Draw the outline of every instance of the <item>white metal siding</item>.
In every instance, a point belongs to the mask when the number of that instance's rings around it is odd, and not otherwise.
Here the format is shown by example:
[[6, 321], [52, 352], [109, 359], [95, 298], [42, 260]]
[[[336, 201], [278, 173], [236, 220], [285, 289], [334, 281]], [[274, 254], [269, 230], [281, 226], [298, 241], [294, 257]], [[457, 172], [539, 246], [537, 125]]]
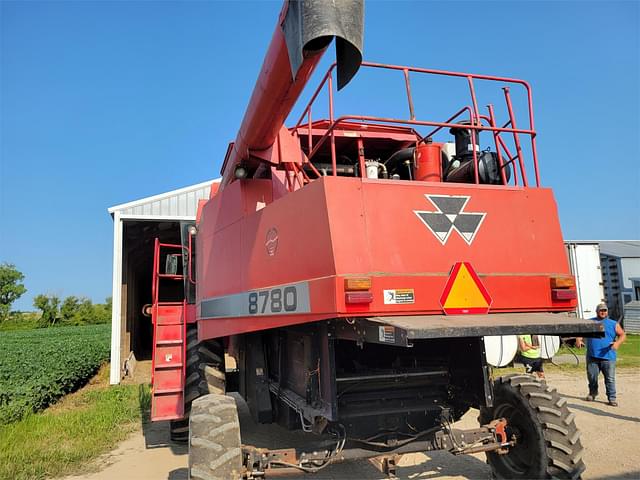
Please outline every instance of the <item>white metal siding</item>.
[[596, 305], [604, 300], [604, 295], [602, 275], [600, 260], [600, 252], [598, 244], [581, 244], [567, 243], [571, 271], [576, 278], [576, 285], [578, 293], [578, 304], [577, 313], [580, 318], [591, 318], [596, 316], [595, 309]]
[[129, 218], [137, 216], [171, 217], [188, 217], [195, 218], [199, 201], [209, 199], [210, 187], [214, 181], [210, 181], [163, 194], [109, 208], [109, 213], [119, 212], [121, 216], [125, 216]]
[[621, 287], [626, 290], [632, 288], [632, 282], [630, 279], [634, 277], [640, 277], [640, 258], [621, 258], [621, 265], [623, 274], [621, 280]]
[[624, 305], [624, 328], [627, 333], [640, 334], [640, 301], [633, 301]]

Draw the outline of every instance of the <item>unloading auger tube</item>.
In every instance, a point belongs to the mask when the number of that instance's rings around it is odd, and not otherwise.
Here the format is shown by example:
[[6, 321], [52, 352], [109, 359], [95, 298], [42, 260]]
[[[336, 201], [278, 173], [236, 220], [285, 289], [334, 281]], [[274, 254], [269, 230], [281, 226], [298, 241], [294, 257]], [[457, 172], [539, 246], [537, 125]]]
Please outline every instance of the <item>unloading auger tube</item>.
[[358, 70], [362, 59], [364, 11], [364, 0], [285, 0], [274, 33], [236, 139], [221, 169], [222, 179], [221, 188], [235, 179], [237, 169], [241, 167], [243, 174], [253, 173], [261, 161], [269, 161], [270, 151], [282, 126], [332, 39], [336, 38], [337, 81], [339, 90], [348, 83]]

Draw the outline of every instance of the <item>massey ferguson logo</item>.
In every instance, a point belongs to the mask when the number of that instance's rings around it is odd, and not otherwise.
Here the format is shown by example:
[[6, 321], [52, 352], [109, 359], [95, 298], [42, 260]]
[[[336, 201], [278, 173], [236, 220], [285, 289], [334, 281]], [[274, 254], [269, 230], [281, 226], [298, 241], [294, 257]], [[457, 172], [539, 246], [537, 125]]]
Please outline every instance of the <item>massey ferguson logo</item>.
[[277, 250], [278, 244], [278, 233], [276, 228], [272, 228], [267, 231], [265, 242], [266, 251], [269, 256], [274, 256]]
[[413, 211], [417, 216], [438, 239], [444, 245], [447, 241], [453, 230], [457, 231], [467, 244], [471, 245], [487, 213], [473, 212], [465, 212], [463, 211], [471, 196], [426, 195], [424, 196], [435, 206], [436, 211]]

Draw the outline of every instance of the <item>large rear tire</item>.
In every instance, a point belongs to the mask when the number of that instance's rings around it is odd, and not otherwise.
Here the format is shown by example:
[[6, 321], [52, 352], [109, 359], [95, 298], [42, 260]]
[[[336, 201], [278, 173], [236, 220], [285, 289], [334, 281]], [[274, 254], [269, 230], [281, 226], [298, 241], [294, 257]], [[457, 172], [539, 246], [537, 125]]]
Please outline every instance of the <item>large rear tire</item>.
[[578, 479], [585, 469], [582, 457], [584, 450], [580, 441], [580, 433], [575, 424], [575, 415], [569, 411], [566, 398], [560, 396], [556, 390], [548, 387], [546, 383], [528, 375], [516, 374], [498, 378], [494, 382], [494, 407], [480, 409], [480, 424], [486, 424], [495, 418], [505, 417], [510, 429], [516, 437], [517, 444], [504, 455], [488, 451], [487, 458], [496, 479]]
[[196, 399], [207, 394], [225, 394], [225, 380], [224, 351], [221, 343], [216, 340], [209, 340], [202, 342], [198, 342], [197, 332], [196, 328], [190, 328], [187, 333], [187, 356], [184, 419], [170, 421], [170, 437], [172, 441], [179, 443], [187, 443], [189, 433], [189, 418], [192, 402]]
[[190, 419], [189, 452], [189, 478], [193, 480], [233, 480], [240, 479], [242, 470], [242, 456], [239, 419], [235, 402], [233, 398], [218, 394], [208, 394], [193, 401]]

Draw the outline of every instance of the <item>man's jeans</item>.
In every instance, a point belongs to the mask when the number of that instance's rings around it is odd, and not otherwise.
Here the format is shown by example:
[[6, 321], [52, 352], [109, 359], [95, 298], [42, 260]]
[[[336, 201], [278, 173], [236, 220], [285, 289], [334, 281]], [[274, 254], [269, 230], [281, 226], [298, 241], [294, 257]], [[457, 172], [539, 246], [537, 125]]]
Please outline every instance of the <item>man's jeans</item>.
[[604, 374], [606, 393], [609, 401], [616, 401], [615, 377], [615, 360], [610, 360], [588, 357], [587, 360], [587, 373], [589, 388], [589, 394], [595, 397], [598, 393], [598, 377], [600, 371]]

